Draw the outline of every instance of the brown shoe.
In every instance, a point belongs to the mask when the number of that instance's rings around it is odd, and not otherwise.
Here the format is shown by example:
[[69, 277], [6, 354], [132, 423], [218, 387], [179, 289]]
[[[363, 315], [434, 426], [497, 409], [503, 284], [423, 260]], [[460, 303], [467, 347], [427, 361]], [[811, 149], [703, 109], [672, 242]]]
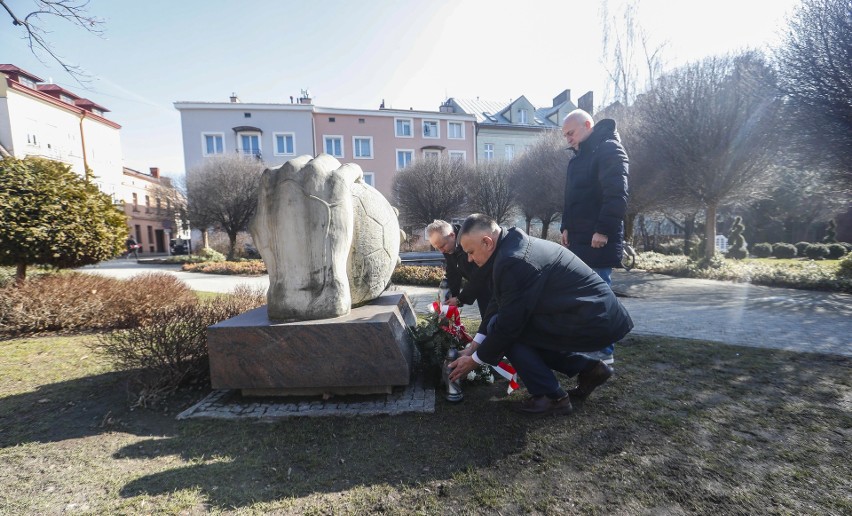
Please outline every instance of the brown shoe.
[[569, 396], [565, 396], [558, 400], [553, 400], [545, 396], [539, 396], [537, 397], [531, 397], [521, 402], [514, 404], [512, 408], [517, 412], [529, 415], [557, 415], [570, 414], [573, 410]]
[[591, 367], [579, 373], [578, 378], [578, 386], [568, 392], [569, 396], [575, 400], [585, 400], [591, 394], [593, 390], [607, 381], [613, 375], [613, 369], [600, 360]]

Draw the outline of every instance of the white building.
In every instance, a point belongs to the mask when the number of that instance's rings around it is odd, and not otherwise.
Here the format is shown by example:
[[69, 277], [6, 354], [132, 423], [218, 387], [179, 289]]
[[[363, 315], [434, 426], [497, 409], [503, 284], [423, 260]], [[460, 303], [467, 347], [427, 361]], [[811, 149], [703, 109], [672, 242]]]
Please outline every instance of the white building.
[[123, 178], [120, 133], [121, 126], [105, 117], [107, 109], [54, 84], [46, 84], [38, 77], [10, 64], [0, 64], [0, 145], [8, 154], [17, 158], [37, 156], [69, 164], [73, 171], [85, 177], [87, 168], [91, 171], [94, 181], [102, 191], [117, 198]]

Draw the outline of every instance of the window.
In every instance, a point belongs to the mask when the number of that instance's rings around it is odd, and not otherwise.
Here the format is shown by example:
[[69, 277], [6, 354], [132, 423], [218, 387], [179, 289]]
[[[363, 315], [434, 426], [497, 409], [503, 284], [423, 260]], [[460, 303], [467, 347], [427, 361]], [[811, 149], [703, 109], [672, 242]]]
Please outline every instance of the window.
[[135, 239], [140, 245], [142, 241], [141, 225], [136, 225], [134, 226], [135, 232]]
[[506, 145], [505, 146], [504, 153], [504, 157], [506, 160], [510, 160], [514, 158], [514, 145], [512, 144], [508, 144]]
[[527, 110], [525, 109], [520, 109], [519, 112], [519, 123], [522, 124], [527, 124], [528, 122], [527, 114]]
[[425, 150], [423, 153], [423, 157], [426, 159], [439, 159], [440, 157], [440, 151], [434, 150]]
[[274, 133], [273, 138], [275, 143], [274, 150], [274, 155], [295, 155], [294, 133]]
[[244, 118], [251, 118], [252, 114], [249, 112], [244, 112]]
[[149, 195], [145, 195], [145, 199], [146, 213], [151, 213], [151, 202], [150, 197]]
[[258, 133], [240, 133], [239, 136], [240, 147], [239, 152], [244, 155], [249, 156], [254, 156], [261, 157], [260, 134]]
[[70, 96], [60, 93], [60, 100], [68, 104], [74, 105], [74, 101]]
[[464, 151], [449, 151], [448, 154], [449, 158], [453, 160], [457, 160], [464, 161], [466, 160], [466, 152]]
[[448, 122], [448, 138], [453, 139], [464, 139], [464, 127], [463, 123], [459, 122]]
[[365, 119], [363, 118], [359, 118], [358, 121], [359, 124], [365, 124]]
[[409, 138], [413, 137], [412, 130], [412, 119], [395, 119], [395, 133], [396, 137], [404, 137]]
[[36, 82], [26, 77], [19, 75], [18, 77], [18, 81], [19, 83], [32, 89], [37, 89]]
[[355, 158], [364, 159], [373, 159], [372, 148], [372, 137], [353, 137], [353, 154]]
[[484, 145], [484, 149], [483, 156], [485, 160], [492, 160], [494, 157], [494, 145], [490, 143], [485, 143]]
[[224, 133], [205, 133], [202, 135], [203, 153], [204, 156], [210, 156], [224, 153]]
[[332, 156], [340, 158], [344, 156], [343, 144], [343, 140], [342, 136], [324, 136], [324, 152]]
[[423, 120], [423, 138], [440, 138], [439, 130], [439, 126], [437, 121], [433, 120]]
[[328, 120], [330, 123], [334, 123], [336, 121], [335, 117], [329, 117]]
[[363, 173], [364, 177], [364, 182], [369, 185], [373, 187], [375, 187], [374, 180], [374, 173], [370, 172], [365, 172]]
[[[132, 193], [132, 198], [133, 212], [138, 211], [138, 194], [136, 193]], [[137, 232], [138, 234], [138, 230], [137, 228]]]
[[397, 170], [401, 170], [411, 163], [413, 156], [413, 150], [397, 150]]

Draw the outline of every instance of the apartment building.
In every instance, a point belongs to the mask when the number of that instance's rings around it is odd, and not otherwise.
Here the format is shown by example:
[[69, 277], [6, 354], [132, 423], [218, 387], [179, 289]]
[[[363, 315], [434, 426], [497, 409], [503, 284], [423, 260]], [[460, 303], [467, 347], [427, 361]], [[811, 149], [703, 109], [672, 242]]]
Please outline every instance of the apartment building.
[[42, 79], [16, 66], [9, 64], [0, 64], [0, 145], [5, 152], [17, 158], [37, 156], [69, 164], [73, 171], [85, 178], [87, 168], [91, 171], [92, 179], [103, 192], [116, 196], [123, 178], [120, 133], [121, 126], [105, 117], [108, 109], [55, 84], [48, 84]]
[[554, 98], [550, 107], [535, 107], [524, 95], [507, 103], [475, 99], [465, 99], [449, 98], [440, 107], [441, 112], [470, 114], [476, 118], [476, 161], [499, 160], [511, 160], [530, 147], [544, 131], [560, 130], [564, 117], [573, 110], [579, 108], [593, 114], [593, 95], [591, 90], [581, 97], [576, 105], [571, 101], [571, 91], [566, 89]]
[[318, 150], [336, 157], [341, 163], [357, 163], [364, 172], [365, 181], [391, 200], [394, 174], [417, 160], [444, 156], [473, 163], [475, 159], [475, 144], [474, 117], [470, 115], [423, 111], [384, 109], [372, 110], [314, 107], [315, 146]]
[[170, 179], [166, 177], [161, 177], [159, 168], [151, 167], [147, 173], [124, 167], [123, 172], [123, 180], [117, 197], [125, 201], [120, 202], [128, 218], [129, 232], [141, 246], [139, 253], [170, 253], [170, 240], [176, 239], [189, 240], [189, 229], [184, 227], [180, 218], [176, 216], [179, 192], [175, 189]]
[[290, 103], [243, 103], [234, 93], [228, 102], [175, 102], [174, 106], [180, 113], [185, 167], [187, 171], [201, 164], [206, 158], [227, 153], [237, 153], [262, 160], [270, 167], [276, 167], [297, 156], [306, 154], [315, 155], [313, 132], [313, 107], [310, 102]]
[[425, 111], [383, 109], [371, 110], [319, 107], [306, 95], [287, 103], [242, 103], [236, 95], [232, 95], [229, 102], [175, 102], [175, 108], [180, 112], [185, 163], [187, 171], [212, 156], [234, 152], [262, 160], [269, 167], [276, 167], [297, 156], [306, 154], [314, 156], [324, 152], [336, 157], [341, 163], [356, 163], [364, 170], [365, 181], [390, 199], [395, 172], [417, 160], [442, 155], [471, 162], [475, 160], [475, 117], [471, 115]]

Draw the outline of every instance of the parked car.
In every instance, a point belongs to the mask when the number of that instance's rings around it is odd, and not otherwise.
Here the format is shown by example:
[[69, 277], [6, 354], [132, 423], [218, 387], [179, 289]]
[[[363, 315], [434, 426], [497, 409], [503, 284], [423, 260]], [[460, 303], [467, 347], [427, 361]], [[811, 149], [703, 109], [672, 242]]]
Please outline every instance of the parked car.
[[183, 255], [188, 254], [188, 247], [186, 242], [173, 239], [170, 242], [170, 249], [172, 255]]
[[255, 246], [249, 243], [245, 243], [244, 248], [246, 257], [252, 259], [260, 259], [261, 257], [259, 252]]

